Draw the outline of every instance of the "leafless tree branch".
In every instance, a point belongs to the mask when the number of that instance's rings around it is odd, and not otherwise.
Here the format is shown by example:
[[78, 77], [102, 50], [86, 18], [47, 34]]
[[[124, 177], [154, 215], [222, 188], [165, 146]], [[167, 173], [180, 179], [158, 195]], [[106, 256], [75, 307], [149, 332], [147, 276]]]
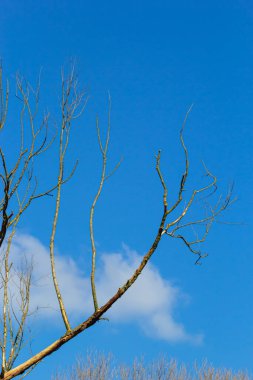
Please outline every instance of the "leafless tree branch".
[[[9, 162], [5, 151], [0, 146], [0, 244], [1, 252], [0, 291], [3, 296], [0, 323], [2, 330], [0, 334], [0, 349], [2, 360], [0, 379], [9, 380], [21, 375], [25, 377], [42, 360], [104, 317], [105, 313], [116, 303], [136, 281], [158, 247], [164, 235], [181, 241], [193, 254], [197, 255], [197, 263], [205, 255], [198, 247], [206, 240], [212, 225], [217, 219], [233, 202], [231, 188], [225, 198], [220, 197], [213, 206], [210, 201], [217, 189], [217, 179], [205, 166], [205, 173], [208, 183], [200, 188], [196, 187], [187, 195], [186, 186], [189, 176], [190, 167], [188, 150], [184, 140], [184, 129], [192, 107], [187, 112], [180, 133], [180, 141], [184, 156], [184, 168], [177, 192], [176, 200], [169, 206], [168, 185], [161, 167], [161, 150], [156, 157], [155, 169], [162, 189], [161, 212], [160, 218], [153, 241], [140, 263], [129, 278], [105, 304], [100, 306], [97, 296], [95, 279], [97, 254], [94, 229], [94, 214], [106, 180], [118, 169], [121, 161], [107, 174], [107, 166], [111, 127], [111, 100], [109, 95], [108, 124], [104, 143], [102, 138], [98, 118], [96, 124], [99, 150], [102, 157], [102, 165], [99, 185], [90, 209], [89, 222], [92, 253], [91, 262], [91, 283], [94, 311], [90, 317], [75, 327], [71, 326], [59, 284], [55, 259], [55, 243], [62, 196], [62, 187], [75, 173], [77, 162], [69, 176], [65, 176], [65, 163], [73, 121], [81, 115], [87, 103], [87, 98], [84, 92], [80, 92], [74, 65], [67, 76], [62, 69], [60, 112], [61, 118], [58, 135], [49, 139], [49, 113], [45, 114], [39, 122], [39, 108], [41, 81], [40, 75], [35, 89], [18, 74], [16, 78], [17, 91], [16, 96], [21, 105], [19, 117], [20, 131], [20, 145], [17, 159]], [[29, 313], [31, 291], [32, 265], [27, 263], [22, 271], [14, 268], [11, 258], [11, 245], [22, 216], [35, 200], [56, 193], [52, 226], [49, 245], [51, 270], [52, 279], [65, 329], [64, 335], [36, 354], [31, 354], [29, 359], [14, 367], [16, 361], [25, 343], [25, 328]], [[36, 175], [36, 160], [53, 146], [58, 137], [58, 167], [57, 180], [44, 191], [39, 191], [39, 181]], [[4, 91], [2, 69], [0, 65], [0, 132], [5, 132], [8, 111], [9, 87], [8, 81]], [[190, 212], [201, 194], [204, 207], [204, 216], [192, 218]], [[194, 230], [195, 238], [189, 239], [189, 231]], [[14, 297], [13, 285], [18, 291]]]

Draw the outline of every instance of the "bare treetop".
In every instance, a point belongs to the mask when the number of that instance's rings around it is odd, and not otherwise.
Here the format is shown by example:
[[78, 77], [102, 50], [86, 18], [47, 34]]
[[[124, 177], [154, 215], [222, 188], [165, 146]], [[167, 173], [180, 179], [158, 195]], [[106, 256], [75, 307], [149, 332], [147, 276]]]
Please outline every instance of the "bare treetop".
[[[124, 284], [119, 284], [118, 291], [102, 306], [96, 292], [96, 267], [97, 253], [94, 226], [94, 217], [96, 208], [106, 181], [119, 167], [121, 160], [111, 172], [107, 172], [107, 156], [109, 147], [111, 127], [110, 117], [111, 101], [109, 96], [108, 126], [105, 141], [101, 139], [99, 119], [96, 123], [99, 150], [102, 157], [101, 175], [97, 191], [91, 205], [89, 223], [92, 254], [90, 275], [94, 312], [78, 326], [72, 326], [61, 291], [61, 285], [58, 279], [55, 258], [55, 244], [63, 186], [75, 173], [77, 162], [70, 173], [65, 173], [65, 161], [73, 122], [81, 116], [87, 103], [87, 95], [79, 89], [79, 83], [73, 66], [67, 76], [62, 70], [61, 82], [60, 121], [57, 133], [51, 138], [47, 137], [50, 120], [48, 112], [40, 119], [39, 110], [41, 83], [40, 76], [35, 89], [18, 74], [16, 78], [16, 100], [20, 103], [19, 126], [8, 126], [9, 101], [10, 91], [8, 82], [3, 79], [2, 67], [0, 67], [0, 134], [6, 129], [13, 128], [13, 133], [20, 138], [20, 142], [16, 160], [13, 165], [13, 159], [1, 142], [0, 151], [0, 170], [1, 188], [0, 205], [1, 223], [0, 236], [1, 258], [1, 287], [0, 348], [2, 360], [0, 379], [8, 380], [20, 375], [25, 376], [43, 359], [82, 332], [100, 320], [105, 318], [105, 314], [124, 294], [135, 282], [157, 249], [161, 240], [165, 236], [181, 240], [190, 252], [196, 255], [196, 264], [207, 254], [201, 251], [200, 246], [206, 239], [212, 225], [220, 214], [231, 205], [231, 188], [225, 198], [219, 197], [217, 201], [212, 203], [211, 199], [217, 190], [217, 178], [204, 166], [207, 183], [199, 188], [195, 188], [189, 195], [185, 188], [190, 173], [189, 154], [184, 139], [184, 129], [191, 110], [190, 108], [187, 113], [180, 131], [180, 138], [185, 165], [178, 187], [177, 197], [174, 201], [170, 199], [168, 190], [172, 185], [168, 185], [163, 176], [165, 164], [161, 165], [161, 150], [157, 153], [155, 167], [163, 194], [161, 200], [157, 199], [157, 207], [161, 208], [160, 222], [157, 226], [154, 240], [144, 256], [140, 264]], [[26, 342], [26, 326], [30, 311], [32, 264], [27, 262], [22, 271], [17, 271], [11, 260], [12, 243], [23, 215], [35, 200], [41, 201], [50, 195], [55, 195], [55, 204], [49, 246], [51, 270], [51, 275], [61, 314], [63, 331], [60, 337], [24, 362], [15, 366], [21, 350]], [[56, 164], [58, 176], [48, 189], [40, 189], [40, 177], [36, 174], [35, 163], [39, 156], [43, 157], [50, 148], [58, 151], [58, 160]], [[186, 219], [199, 196], [209, 197], [205, 204], [203, 216], [195, 220]], [[189, 239], [188, 229], [195, 231], [195, 238]], [[16, 284], [15, 297], [13, 297], [13, 278], [17, 279]]]

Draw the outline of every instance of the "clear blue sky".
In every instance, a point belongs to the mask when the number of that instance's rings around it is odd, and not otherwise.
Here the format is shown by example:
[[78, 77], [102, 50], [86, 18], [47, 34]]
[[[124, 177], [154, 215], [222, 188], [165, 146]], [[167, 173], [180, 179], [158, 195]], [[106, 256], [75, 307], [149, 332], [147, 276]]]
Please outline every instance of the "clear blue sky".
[[[90, 95], [86, 111], [73, 130], [68, 158], [70, 163], [77, 158], [81, 161], [76, 175], [64, 190], [63, 206], [57, 239], [57, 246], [63, 257], [71, 256], [86, 273], [90, 253], [88, 229], [88, 216], [89, 206], [97, 186], [100, 158], [96, 143], [95, 118], [99, 113], [103, 132], [106, 127], [107, 93], [109, 89], [112, 100], [112, 134], [109, 165], [113, 165], [123, 155], [124, 161], [120, 169], [107, 184], [96, 213], [96, 239], [99, 245], [99, 252], [113, 253], [122, 251], [122, 243], [141, 254], [145, 253], [152, 241], [162, 208], [160, 185], [156, 177], [154, 155], [162, 148], [162, 165], [172, 197], [175, 193], [183, 164], [179, 140], [179, 130], [186, 111], [190, 104], [194, 103], [185, 134], [191, 161], [191, 184], [199, 183], [203, 176], [202, 159], [217, 176], [221, 193], [225, 194], [227, 185], [234, 180], [238, 200], [223, 219], [230, 222], [244, 222], [239, 226], [218, 224], [213, 227], [205, 246], [209, 256], [201, 266], [194, 266], [195, 258], [179, 243], [164, 239], [152, 261], [162, 279], [166, 279], [178, 289], [181, 295], [173, 312], [174, 321], [182, 324], [189, 334], [203, 334], [202, 345], [185, 341], [173, 342], [146, 333], [133, 317], [125, 322], [101, 322], [39, 365], [29, 378], [43, 379], [60, 365], [72, 364], [76, 355], [92, 348], [113, 352], [120, 361], [130, 361], [137, 355], [152, 359], [163, 353], [187, 363], [206, 358], [216, 366], [226, 366], [234, 369], [247, 368], [253, 372], [253, 296], [253, 254], [252, 250], [253, 224], [252, 128], [253, 124], [253, 4], [249, 0], [166, 1], [62, 1], [2, 0], [0, 18], [0, 51], [6, 76], [13, 82], [17, 70], [33, 83], [42, 67], [42, 103], [56, 116], [60, 83], [60, 68], [72, 58], [76, 59], [80, 82]], [[23, 221], [22, 232], [31, 235], [47, 246], [49, 236], [53, 202], [51, 198], [42, 203], [37, 203]], [[53, 333], [42, 321], [35, 323], [34, 352], [62, 333], [62, 329], [52, 322]], [[10, 133], [16, 133], [15, 118], [10, 109], [9, 122]], [[45, 175], [53, 176], [52, 164], [47, 160], [43, 170]]]

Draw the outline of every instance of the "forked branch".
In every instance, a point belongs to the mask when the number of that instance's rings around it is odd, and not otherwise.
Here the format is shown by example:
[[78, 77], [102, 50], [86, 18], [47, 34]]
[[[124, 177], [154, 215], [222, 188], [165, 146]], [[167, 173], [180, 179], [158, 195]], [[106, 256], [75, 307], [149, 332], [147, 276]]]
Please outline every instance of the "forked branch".
[[109, 96], [108, 124], [105, 144], [103, 144], [101, 137], [99, 124], [99, 120], [97, 117], [96, 123], [98, 143], [99, 144], [100, 152], [102, 156], [102, 168], [99, 186], [91, 207], [90, 212], [90, 222], [89, 220], [90, 228], [90, 236], [92, 252], [92, 259], [91, 280], [91, 284], [92, 294], [95, 312], [99, 309], [96, 290], [95, 280], [96, 262], [96, 248], [94, 234], [94, 214], [96, 205], [98, 200], [100, 196], [105, 182], [118, 168], [121, 162], [121, 161], [117, 164], [111, 173], [107, 175], [106, 173], [107, 161], [107, 155], [110, 138], [111, 120], [110, 114], [111, 112], [111, 100], [109, 94]]
[[[55, 210], [50, 241], [50, 257], [52, 278], [62, 317], [67, 332], [71, 332], [71, 327], [58, 282], [56, 273], [55, 260], [55, 238], [57, 225], [59, 214], [61, 198], [61, 193], [62, 185], [67, 182], [64, 178], [64, 161], [69, 142], [70, 131], [72, 120], [78, 117], [82, 112], [86, 104], [87, 98], [84, 102], [84, 93], [80, 93], [77, 88], [78, 82], [75, 75], [74, 66], [73, 66], [69, 75], [66, 79], [62, 70], [62, 86], [61, 109], [61, 119], [59, 150], [59, 166], [57, 186], [57, 190]], [[73, 175], [76, 167], [76, 164], [73, 170], [67, 180]]]
[[[0, 179], [2, 191], [0, 202], [1, 225], [0, 236], [0, 247], [8, 239], [9, 245], [3, 255], [4, 270], [1, 274], [1, 290], [3, 294], [2, 322], [3, 330], [0, 340], [0, 348], [2, 355], [2, 371], [0, 375], [0, 379], [8, 380], [21, 375], [25, 376], [42, 360], [101, 319], [104, 315], [125, 293], [135, 282], [140, 275], [158, 247], [163, 235], [181, 240], [190, 251], [198, 256], [197, 263], [204, 255], [197, 246], [205, 241], [212, 225], [220, 214], [232, 204], [232, 190], [230, 190], [223, 201], [221, 197], [213, 206], [204, 202], [205, 215], [194, 219], [189, 217], [193, 205], [202, 193], [205, 200], [215, 193], [217, 188], [217, 178], [205, 167], [208, 184], [199, 188], [195, 187], [187, 197], [186, 184], [188, 179], [190, 166], [189, 161], [188, 151], [184, 141], [184, 133], [185, 125], [191, 109], [187, 111], [180, 133], [180, 140], [184, 155], [184, 167], [177, 192], [176, 200], [170, 205], [168, 186], [161, 167], [161, 150], [156, 157], [156, 172], [162, 188], [161, 215], [152, 244], [130, 277], [106, 303], [100, 307], [97, 297], [95, 280], [97, 255], [94, 231], [94, 213], [106, 180], [116, 171], [120, 164], [120, 161], [111, 172], [107, 173], [108, 150], [110, 138], [110, 122], [111, 102], [109, 98], [108, 126], [104, 144], [102, 140], [98, 120], [96, 124], [99, 149], [102, 157], [101, 175], [97, 192], [91, 206], [89, 221], [92, 256], [91, 283], [94, 311], [91, 316], [76, 327], [71, 327], [58, 282], [55, 258], [55, 241], [60, 210], [62, 191], [62, 187], [72, 176], [75, 170], [75, 166], [69, 177], [65, 177], [64, 169], [72, 122], [81, 115], [87, 101], [83, 93], [79, 92], [74, 66], [69, 75], [66, 79], [62, 71], [61, 118], [59, 137], [58, 170], [57, 183], [52, 185], [49, 189], [43, 192], [38, 191], [38, 182], [34, 172], [34, 161], [52, 145], [55, 136], [48, 142], [48, 126], [49, 114], [44, 115], [41, 124], [37, 125], [40, 79], [35, 90], [21, 78], [17, 77], [18, 96], [22, 106], [20, 114], [21, 141], [19, 155], [13, 166], [9, 167], [3, 151], [0, 146]], [[49, 246], [52, 279], [65, 329], [64, 335], [29, 359], [14, 368], [13, 366], [23, 344], [25, 323], [29, 313], [31, 272], [27, 271], [27, 277], [20, 275], [20, 282], [21, 312], [19, 317], [12, 306], [12, 298], [10, 294], [10, 274], [12, 265], [10, 259], [10, 245], [21, 217], [34, 200], [50, 195], [56, 189], [55, 207]], [[0, 130], [3, 130], [7, 115], [9, 90], [8, 85], [5, 94], [3, 88], [2, 71], [0, 68]], [[196, 229], [195, 239], [189, 239], [187, 232], [190, 229]], [[30, 143], [26, 145], [26, 126], [27, 122], [30, 139]], [[32, 107], [31, 97], [36, 106]], [[196, 232], [199, 227], [202, 234]], [[19, 327], [14, 330], [14, 324]]]

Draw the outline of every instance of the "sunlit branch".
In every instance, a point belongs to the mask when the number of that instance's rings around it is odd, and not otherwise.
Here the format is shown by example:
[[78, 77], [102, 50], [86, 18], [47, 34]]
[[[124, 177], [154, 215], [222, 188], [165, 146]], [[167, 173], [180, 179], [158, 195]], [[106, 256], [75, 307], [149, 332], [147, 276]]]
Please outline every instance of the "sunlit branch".
[[3, 83], [3, 73], [2, 66], [0, 63], [0, 131], [2, 130], [5, 124], [7, 116], [8, 111], [9, 93], [9, 83], [7, 80], [6, 85], [6, 89], [4, 92]]
[[[156, 157], [155, 167], [162, 191], [160, 203], [161, 213], [156, 229], [155, 235], [145, 254], [128, 279], [104, 305], [100, 306], [97, 297], [95, 279], [97, 254], [94, 229], [94, 214], [106, 180], [112, 176], [120, 165], [121, 161], [107, 174], [108, 154], [111, 126], [111, 101], [109, 97], [108, 123], [105, 140], [102, 139], [98, 118], [96, 122], [98, 143], [102, 160], [101, 173], [98, 188], [91, 206], [89, 218], [90, 236], [92, 252], [91, 285], [94, 310], [90, 317], [75, 327], [71, 326], [58, 281], [55, 254], [55, 244], [62, 199], [62, 187], [73, 175], [76, 169], [77, 162], [67, 177], [64, 171], [66, 158], [73, 121], [81, 115], [87, 103], [84, 93], [80, 92], [74, 66], [67, 77], [62, 70], [62, 88], [60, 104], [61, 119], [59, 128], [58, 165], [57, 180], [42, 192], [39, 186], [39, 179], [36, 175], [36, 160], [51, 147], [57, 136], [48, 137], [49, 125], [49, 113], [45, 114], [38, 123], [40, 91], [40, 75], [35, 89], [18, 75], [16, 79], [17, 87], [17, 97], [21, 103], [19, 119], [21, 139], [17, 158], [11, 160], [11, 166], [0, 146], [0, 183], [1, 189], [0, 206], [1, 222], [0, 239], [1, 253], [0, 288], [3, 300], [0, 318], [2, 330], [0, 338], [0, 350], [2, 358], [1, 380], [10, 380], [17, 376], [25, 377], [42, 360], [82, 332], [104, 318], [105, 313], [117, 302], [136, 281], [156, 251], [163, 236], [179, 239], [189, 251], [198, 256], [197, 263], [204, 255], [198, 247], [206, 240], [212, 225], [223, 212], [233, 203], [231, 188], [224, 200], [221, 196], [216, 203], [207, 202], [214, 196], [217, 189], [217, 178], [205, 167], [208, 184], [199, 188], [195, 186], [188, 195], [185, 184], [189, 182], [189, 155], [184, 139], [185, 126], [192, 107], [187, 111], [180, 133], [180, 142], [184, 157], [184, 167], [174, 202], [169, 199], [170, 188], [161, 168], [161, 150]], [[23, 214], [31, 205], [34, 200], [53, 195], [54, 190], [56, 195], [49, 246], [50, 253], [51, 275], [63, 322], [66, 330], [63, 336], [35, 354], [31, 353], [29, 359], [13, 368], [26, 341], [26, 331], [27, 319], [31, 314], [29, 310], [31, 291], [32, 265], [27, 265], [20, 271], [13, 268], [10, 256], [12, 241]], [[7, 115], [9, 90], [8, 83], [4, 94], [2, 75], [2, 70], [0, 67], [0, 130], [3, 129]], [[192, 217], [191, 211], [196, 201], [204, 201], [205, 212], [204, 216]], [[189, 238], [189, 229], [195, 233], [194, 238]], [[18, 296], [12, 292], [13, 286], [18, 290]]]
[[95, 281], [96, 259], [96, 248], [94, 234], [94, 214], [96, 205], [99, 198], [101, 194], [106, 177], [107, 155], [108, 148], [110, 137], [110, 127], [111, 129], [110, 120], [110, 108], [111, 110], [110, 96], [109, 98], [108, 124], [107, 131], [106, 139], [104, 147], [101, 138], [100, 132], [99, 121], [97, 117], [96, 123], [98, 142], [100, 150], [102, 157], [102, 168], [100, 181], [98, 190], [93, 201], [90, 211], [90, 234], [92, 253], [92, 261], [91, 280], [91, 284], [92, 294], [95, 312], [98, 310], [98, 303], [96, 289]]
[[185, 185], [188, 177], [189, 171], [189, 160], [188, 151], [185, 144], [184, 139], [184, 135], [183, 137], [185, 127], [190, 113], [192, 109], [193, 105], [191, 105], [187, 112], [183, 122], [182, 127], [180, 131], [180, 139], [181, 145], [183, 149], [185, 158], [185, 169], [183, 174], [181, 178], [180, 186], [177, 200], [171, 207], [167, 212], [168, 215], [174, 211], [178, 206], [181, 202], [183, 198], [182, 196], [183, 192], [185, 189]]
[[98, 190], [93, 201], [90, 211], [90, 236], [92, 252], [92, 261], [91, 280], [91, 284], [92, 294], [95, 312], [99, 309], [96, 290], [95, 280], [96, 264], [96, 247], [94, 235], [94, 214], [96, 205], [99, 198], [101, 194], [105, 181], [111, 177], [116, 171], [119, 167], [122, 161], [122, 159], [118, 162], [110, 173], [106, 175], [107, 163], [107, 156], [110, 138], [111, 122], [111, 99], [109, 93], [109, 102], [108, 119], [108, 123], [105, 143], [102, 142], [98, 117], [96, 123], [97, 135], [100, 152], [102, 156], [102, 167], [100, 181], [99, 185]]
[[77, 91], [77, 87], [78, 83], [75, 77], [74, 67], [72, 67], [71, 71], [66, 80], [62, 70], [62, 87], [61, 110], [62, 119], [61, 124], [59, 148], [59, 168], [57, 185], [57, 189], [55, 210], [50, 241], [50, 257], [52, 277], [56, 294], [58, 301], [62, 318], [68, 333], [71, 331], [71, 327], [59, 286], [57, 278], [55, 263], [55, 238], [60, 207], [62, 186], [74, 173], [77, 163], [75, 165], [68, 179], [64, 179], [64, 161], [69, 142], [69, 136], [71, 124], [76, 112], [80, 113], [79, 107], [83, 99], [84, 94]]

